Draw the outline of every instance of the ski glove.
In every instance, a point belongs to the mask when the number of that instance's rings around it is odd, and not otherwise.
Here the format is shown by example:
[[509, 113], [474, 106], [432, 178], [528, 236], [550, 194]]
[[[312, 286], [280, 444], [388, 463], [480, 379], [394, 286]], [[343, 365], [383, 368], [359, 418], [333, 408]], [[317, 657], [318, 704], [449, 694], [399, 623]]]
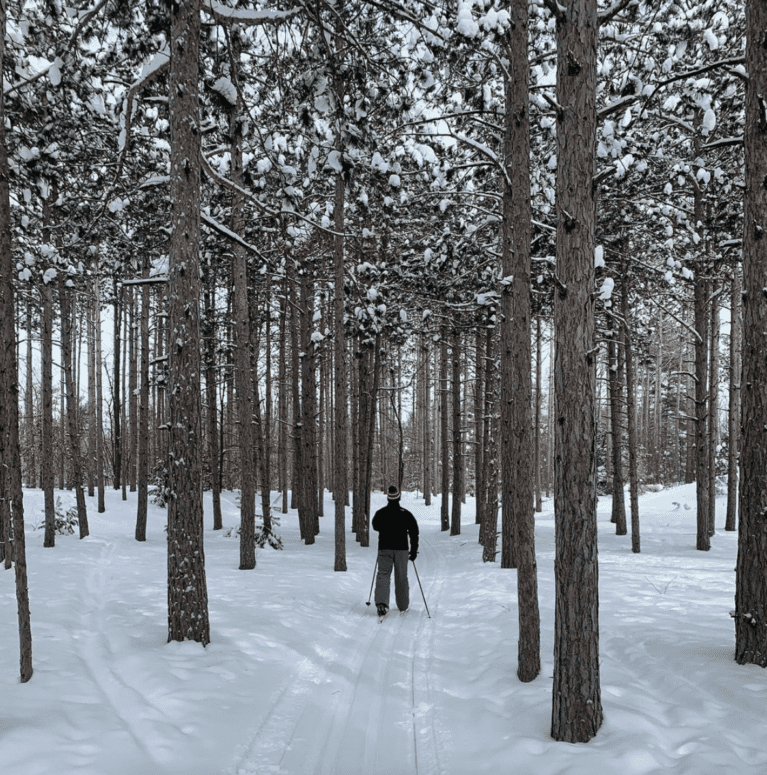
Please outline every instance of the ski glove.
[[411, 551], [409, 554], [409, 560], [414, 561], [415, 561], [416, 558], [418, 553], [417, 551]]

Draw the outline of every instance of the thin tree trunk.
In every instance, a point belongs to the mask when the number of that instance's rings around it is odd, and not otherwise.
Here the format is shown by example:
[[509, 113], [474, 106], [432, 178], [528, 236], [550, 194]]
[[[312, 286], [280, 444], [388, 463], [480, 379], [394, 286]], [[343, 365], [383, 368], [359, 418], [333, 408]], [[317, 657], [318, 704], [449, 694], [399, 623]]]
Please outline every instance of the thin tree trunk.
[[452, 425], [453, 445], [453, 465], [452, 504], [450, 530], [450, 535], [459, 535], [461, 530], [462, 477], [461, 473], [463, 465], [462, 442], [462, 411], [461, 388], [461, 341], [460, 332], [456, 324], [453, 330], [451, 364], [452, 362], [452, 405], [453, 421]]
[[728, 467], [727, 506], [725, 531], [736, 531], [737, 513], [738, 464], [740, 449], [740, 405], [741, 371], [741, 307], [742, 285], [738, 258], [734, 257], [732, 263], [731, 297], [730, 302], [731, 327], [730, 340], [728, 435]]
[[300, 359], [301, 371], [301, 441], [303, 447], [301, 476], [307, 531], [312, 537], [306, 543], [314, 543], [314, 537], [319, 531], [318, 511], [317, 462], [317, 391], [316, 346], [311, 339], [314, 305], [309, 274], [311, 270], [307, 262], [300, 278], [301, 291], [300, 344], [302, 355]]
[[448, 354], [447, 331], [443, 329], [441, 338], [440, 351], [440, 417], [441, 429], [440, 433], [441, 463], [441, 530], [446, 531], [450, 529], [449, 518], [449, 500], [450, 478], [449, 456], [448, 397], [449, 393], [448, 382]]
[[[610, 403], [610, 415], [612, 443], [612, 515], [611, 520], [616, 526], [616, 535], [627, 535], [627, 530], [622, 463], [623, 449], [621, 418], [622, 379], [621, 381], [622, 364], [617, 352], [621, 344], [612, 336], [608, 340], [608, 380]], [[618, 334], [617, 328], [618, 322], [613, 318], [612, 324], [614, 336]]]
[[[234, 319], [235, 345], [234, 353], [235, 385], [237, 397], [238, 444], [240, 469], [240, 570], [253, 569], [256, 564], [255, 535], [255, 475], [253, 467], [253, 392], [251, 375], [248, 295], [247, 257], [243, 248], [235, 246], [233, 250], [232, 269], [232, 278], [234, 289]], [[235, 204], [233, 208], [233, 222], [236, 232], [240, 222], [240, 216], [234, 217]]]
[[425, 335], [422, 335], [421, 344], [423, 356], [423, 384], [422, 413], [423, 435], [423, 485], [425, 506], [430, 506], [432, 494], [432, 441], [430, 413], [431, 402], [430, 397], [430, 354], [426, 341]]
[[287, 381], [287, 339], [286, 328], [288, 315], [287, 288], [287, 279], [283, 285], [283, 293], [280, 300], [279, 363], [279, 412], [278, 453], [279, 485], [282, 495], [282, 514], [288, 513], [289, 500], [288, 489], [288, 415], [289, 393]]
[[[9, 503], [13, 529], [13, 557], [14, 561], [20, 649], [20, 681], [25, 684], [32, 676], [32, 640], [27, 577], [20, 452], [19, 446], [18, 370], [15, 342], [15, 302], [13, 285], [14, 265], [12, 246], [9, 171], [5, 135], [5, 116], [3, 98], [0, 93], [0, 322], [3, 346], [0, 355], [0, 468], [3, 472], [1, 497], [5, 500], [5, 511]], [[2, 72], [5, 52], [6, 4], [0, 5], [0, 72]]]
[[93, 310], [92, 294], [88, 294], [87, 310], [86, 315], [87, 322], [88, 360], [88, 463], [87, 467], [88, 483], [88, 497], [93, 497], [95, 493], [96, 479], [96, 469], [95, 460], [97, 427], [96, 414], [96, 379], [95, 366], [96, 362], [95, 351], [95, 324]]
[[718, 385], [719, 359], [718, 355], [719, 339], [719, 306], [714, 282], [711, 304], [710, 323], [709, 386], [708, 461], [708, 472], [709, 504], [708, 525], [709, 535], [713, 536], [715, 532], [716, 492], [716, 451], [718, 444]]
[[499, 429], [499, 412], [498, 408], [499, 390], [496, 348], [498, 335], [497, 328], [488, 326], [486, 331], [485, 352], [484, 426], [484, 437], [486, 441], [485, 457], [487, 470], [486, 491], [484, 498], [483, 520], [480, 527], [481, 543], [483, 547], [483, 562], [495, 562], [497, 554], [499, 448], [498, 440]]
[[[510, 185], [505, 186], [502, 203], [502, 245], [503, 277], [512, 277], [501, 298], [501, 338], [501, 425], [505, 441], [502, 464], [504, 523], [508, 503], [512, 533], [509, 537], [504, 524], [503, 568], [510, 562], [517, 567], [519, 635], [517, 677], [524, 682], [532, 681], [540, 673], [540, 629], [535, 542], [535, 469], [532, 406], [531, 299], [531, 256], [532, 228], [529, 121], [528, 0], [518, 0], [510, 4], [511, 23], [509, 27], [506, 50], [510, 65], [505, 85], [506, 101], [504, 153]], [[512, 540], [507, 557], [507, 538]]]
[[696, 549], [706, 551], [710, 550], [709, 518], [709, 467], [707, 418], [708, 420], [708, 335], [709, 324], [708, 315], [708, 282], [696, 274], [694, 286], [695, 320], [695, 329], [698, 333], [695, 342], [695, 414], [696, 422], [695, 445], [695, 464], [697, 507], [697, 534]]
[[204, 323], [205, 378], [207, 411], [206, 415], [208, 430], [208, 455], [210, 463], [210, 474], [213, 514], [213, 530], [222, 530], [221, 483], [217, 395], [216, 354], [216, 340], [217, 336], [214, 301], [215, 293], [215, 280], [212, 268], [209, 264], [206, 268], [204, 295], [205, 318]]
[[637, 447], [634, 413], [635, 401], [634, 361], [630, 327], [630, 315], [628, 301], [628, 263], [624, 260], [622, 269], [621, 288], [621, 314], [623, 318], [623, 325], [626, 384], [626, 408], [628, 439], [629, 484], [632, 552], [639, 553], [641, 549], [638, 500]]
[[77, 397], [75, 393], [75, 383], [72, 365], [72, 314], [70, 293], [66, 285], [67, 280], [65, 273], [59, 273], [59, 297], [61, 313], [61, 357], [66, 388], [67, 422], [68, 422], [72, 476], [72, 484], [75, 490], [79, 528], [79, 538], [83, 539], [89, 535], [89, 530], [85, 497], [83, 490], [82, 461], [79, 431], [77, 419]]
[[96, 446], [95, 457], [97, 500], [97, 513], [105, 513], [105, 490], [103, 438], [103, 402], [102, 379], [103, 371], [101, 341], [101, 306], [100, 279], [97, 262], [93, 297], [95, 368], [96, 406]]
[[130, 492], [136, 492], [137, 482], [137, 457], [138, 435], [137, 429], [138, 413], [137, 379], [138, 369], [138, 355], [136, 313], [136, 299], [132, 288], [130, 288], [128, 297], [129, 323], [129, 330], [130, 334], [129, 343], [128, 405], [129, 442], [128, 451], [128, 472], [127, 479]]
[[114, 314], [113, 348], [113, 487], [116, 490], [120, 488], [122, 477], [122, 436], [121, 419], [122, 415], [121, 378], [122, 317], [122, 286], [118, 286], [117, 280], [113, 278], [113, 290], [114, 298], [113, 302]]
[[[146, 541], [146, 535], [148, 508], [148, 489], [149, 467], [148, 453], [149, 443], [149, 329], [150, 300], [148, 284], [143, 284], [141, 291], [140, 332], [140, 347], [138, 385], [139, 392], [138, 403], [138, 423], [137, 432], [138, 436], [137, 485], [137, 518], [135, 534], [135, 539], [140, 542]], [[146, 266], [143, 273], [144, 278], [148, 277], [149, 271]]]
[[335, 548], [334, 571], [346, 571], [345, 505], [348, 494], [346, 479], [347, 441], [348, 424], [347, 419], [346, 346], [344, 321], [345, 303], [344, 238], [343, 234], [345, 226], [344, 210], [345, 196], [345, 184], [342, 174], [337, 174], [335, 181], [334, 224], [335, 232], [333, 252], [334, 302], [333, 312], [334, 328], [334, 477], [334, 542]]
[[26, 479], [28, 487], [34, 487], [36, 483], [36, 455], [35, 424], [33, 378], [33, 333], [31, 307], [31, 300], [28, 296], [26, 307], [26, 377], [25, 404], [25, 442], [27, 453], [27, 475]]
[[44, 283], [40, 289], [42, 301], [41, 364], [42, 427], [41, 438], [41, 476], [45, 507], [45, 521], [44, 546], [49, 548], [55, 546], [55, 510], [53, 456], [53, 397], [52, 374], [52, 337], [53, 317], [52, 290], [50, 285]]
[[535, 511], [540, 513], [542, 509], [541, 478], [541, 457], [540, 453], [541, 439], [541, 414], [542, 396], [541, 381], [542, 363], [541, 318], [538, 314], [536, 320], [536, 358], [535, 365], [536, 371], [535, 386], [534, 445]]
[[[475, 334], [475, 355], [474, 424], [475, 430], [474, 434], [475, 494], [475, 523], [482, 526], [485, 506], [486, 484], [486, 474], [484, 462], [484, 453], [485, 439], [484, 432], [485, 426], [483, 420], [485, 398], [484, 394], [485, 380], [485, 339], [483, 326], [478, 323]], [[480, 532], [480, 545], [482, 542], [481, 529]]]

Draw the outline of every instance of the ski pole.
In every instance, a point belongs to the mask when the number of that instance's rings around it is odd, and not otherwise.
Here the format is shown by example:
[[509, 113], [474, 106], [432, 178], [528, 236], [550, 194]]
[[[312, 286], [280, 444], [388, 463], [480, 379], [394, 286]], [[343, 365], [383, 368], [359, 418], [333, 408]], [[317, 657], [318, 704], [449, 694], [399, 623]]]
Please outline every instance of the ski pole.
[[415, 562], [415, 560], [412, 560], [419, 586], [427, 613], [429, 619], [431, 618], [430, 614], [423, 590], [420, 580]]
[[373, 589], [373, 587], [375, 580], [377, 568], [378, 560], [376, 557], [376, 561], [374, 569], [373, 578], [371, 582], [371, 587], [368, 601], [366, 603], [367, 607], [371, 605], [371, 601]]

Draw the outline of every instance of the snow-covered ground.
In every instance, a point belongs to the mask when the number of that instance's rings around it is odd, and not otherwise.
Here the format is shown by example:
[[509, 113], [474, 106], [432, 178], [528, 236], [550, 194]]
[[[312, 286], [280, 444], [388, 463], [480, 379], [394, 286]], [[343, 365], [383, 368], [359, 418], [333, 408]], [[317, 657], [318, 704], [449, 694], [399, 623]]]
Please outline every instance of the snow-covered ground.
[[[419, 520], [422, 537], [418, 567], [432, 618], [427, 617], [411, 565], [411, 609], [379, 624], [368, 598], [376, 554], [348, 539], [348, 573], [333, 573], [333, 503], [327, 499], [321, 534], [313, 547], [300, 544], [295, 513], [281, 517], [285, 551], [261, 550], [255, 571], [238, 571], [238, 539], [212, 532], [207, 513], [206, 550], [212, 643], [205, 649], [194, 643], [166, 643], [165, 512], [151, 506], [147, 543], [134, 542], [135, 495], [123, 503], [118, 492], [107, 491], [107, 512], [100, 516], [89, 498], [90, 538], [58, 537], [56, 549], [42, 549], [42, 531], [28, 530], [28, 553], [35, 673], [29, 684], [18, 683], [18, 647], [13, 573], [0, 573], [0, 767], [2, 775], [170, 775], [263, 775], [473, 775], [486, 772], [526, 775], [767, 774], [767, 672], [735, 663], [732, 619], [736, 534], [718, 530], [708, 554], [695, 551], [694, 490], [688, 486], [641, 497], [642, 555], [631, 554], [629, 537], [616, 537], [609, 522], [610, 500], [600, 500], [600, 611], [604, 726], [591, 744], [558, 744], [549, 737], [552, 676], [553, 588], [553, 509], [549, 500], [537, 520], [543, 671], [536, 681], [523, 685], [516, 679], [517, 621], [515, 573], [481, 561], [471, 498], [465, 506], [463, 535], [454, 538], [439, 530], [439, 497], [429, 509], [412, 494], [402, 498]], [[41, 520], [42, 493], [29, 490], [25, 495], [28, 525]], [[224, 504], [225, 528], [238, 523], [235, 500], [229, 493]], [[383, 505], [382, 495], [373, 495], [373, 508]], [[65, 509], [72, 493], [61, 494]]]

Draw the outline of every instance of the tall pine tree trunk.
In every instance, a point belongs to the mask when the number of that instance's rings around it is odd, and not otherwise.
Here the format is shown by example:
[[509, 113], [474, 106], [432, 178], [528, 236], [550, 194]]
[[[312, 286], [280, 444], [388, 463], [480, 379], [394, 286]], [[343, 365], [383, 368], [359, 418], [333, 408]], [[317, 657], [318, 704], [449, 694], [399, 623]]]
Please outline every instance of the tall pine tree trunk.
[[531, 298], [530, 274], [531, 270], [532, 213], [531, 209], [528, 62], [528, 0], [516, 0], [510, 4], [511, 21], [506, 48], [509, 64], [509, 73], [505, 83], [506, 109], [504, 137], [504, 154], [507, 180], [502, 201], [502, 257], [504, 278], [509, 278], [502, 294], [501, 337], [501, 422], [504, 444], [502, 467], [504, 526], [503, 567], [516, 566], [519, 616], [518, 677], [523, 683], [533, 680], [540, 671], [540, 619], [538, 601], [534, 506], [534, 448], [532, 407]]
[[765, 332], [767, 328], [767, 295], [763, 292], [767, 284], [767, 187], [763, 184], [767, 177], [767, 48], [764, 43], [767, 38], [767, 4], [761, 0], [746, 0], [747, 33], [746, 66], [749, 78], [746, 90], [744, 234], [743, 249], [744, 292], [743, 300], [742, 448], [735, 605], [735, 658], [738, 663], [767, 666], [767, 494], [767, 360], [765, 356]]
[[552, 737], [563, 742], [586, 742], [596, 734], [603, 720], [600, 685], [598, 576], [596, 506], [596, 432], [594, 416], [595, 377], [594, 304], [595, 197], [593, 184], [596, 123], [596, 64], [598, 24], [596, 0], [568, 0], [566, 6], [561, 5], [557, 28], [557, 101], [559, 108], [557, 131], [557, 214], [555, 314], [556, 349], [555, 360], [556, 439], [555, 484], [555, 621]]
[[[18, 384], [18, 368], [15, 343], [15, 302], [13, 285], [14, 265], [12, 247], [9, 170], [5, 136], [5, 118], [3, 98], [0, 94], [0, 322], [3, 346], [0, 350], [0, 468], [3, 472], [1, 497], [5, 500], [3, 511], [10, 511], [13, 528], [13, 549], [20, 648], [20, 681], [25, 684], [32, 676], [32, 641], [27, 576], [19, 435]], [[0, 5], [0, 72], [2, 72], [5, 52], [6, 4]]]
[[200, 282], [199, 249], [200, 227], [200, 138], [198, 90], [200, 24], [200, 0], [171, 4], [169, 103], [171, 144], [170, 170], [171, 234], [169, 256], [169, 346], [168, 357], [169, 431], [168, 576], [168, 604], [169, 640], [193, 640], [206, 645], [210, 640], [207, 587], [203, 541], [201, 379], [199, 309]]

